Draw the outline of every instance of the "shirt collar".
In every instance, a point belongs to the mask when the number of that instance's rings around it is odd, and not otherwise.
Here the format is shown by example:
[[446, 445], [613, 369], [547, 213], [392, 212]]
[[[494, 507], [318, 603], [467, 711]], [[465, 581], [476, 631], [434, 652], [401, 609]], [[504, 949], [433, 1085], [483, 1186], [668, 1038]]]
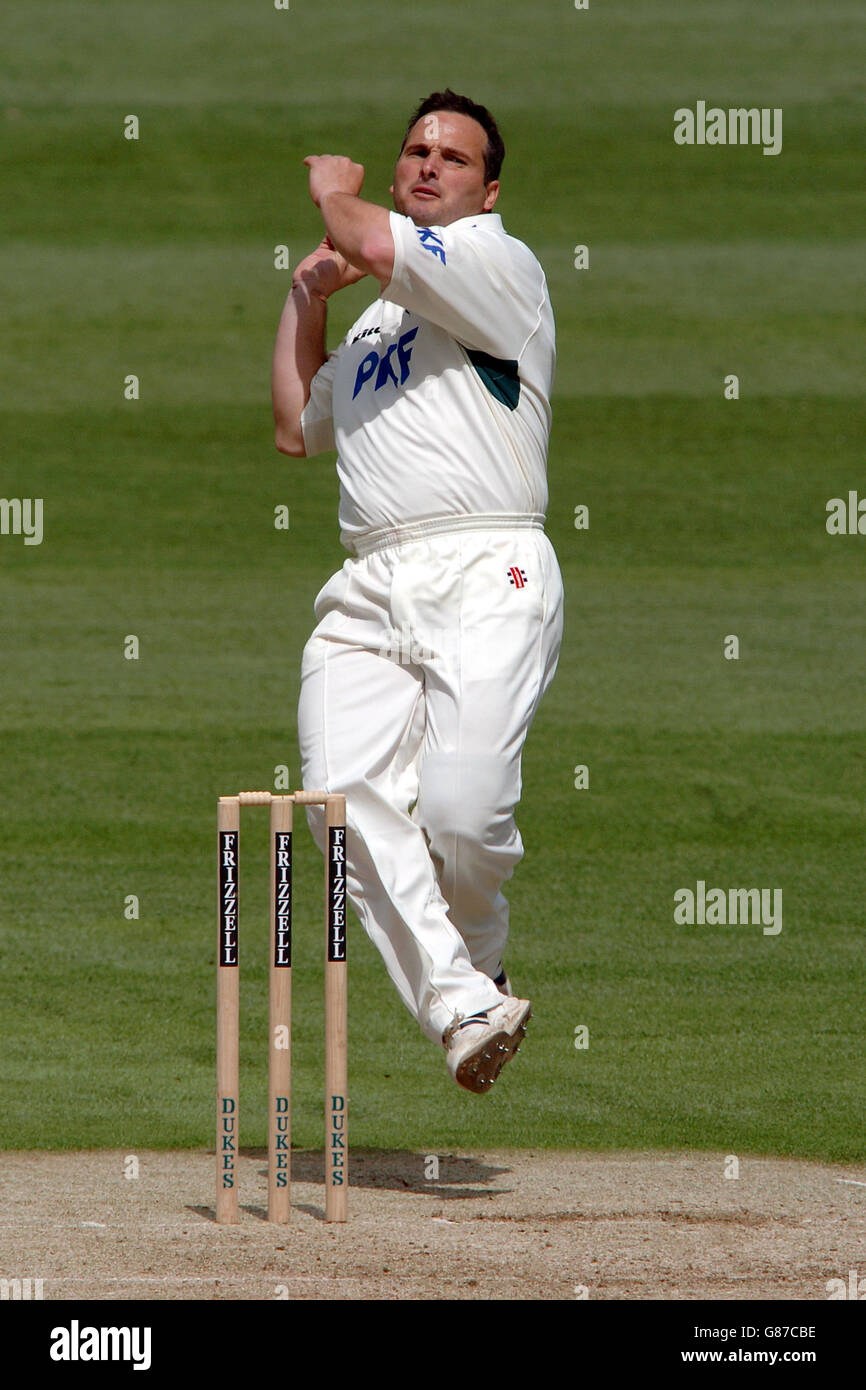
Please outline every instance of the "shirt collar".
[[501, 215], [494, 212], [487, 213], [476, 213], [455, 221], [446, 225], [450, 227], [462, 225], [472, 225], [476, 224], [486, 227], [492, 227], [494, 230], [503, 231], [502, 220]]
[[[500, 232], [504, 231], [501, 215], [494, 212], [488, 213], [476, 213], [444, 225], [446, 229], [457, 226], [476, 225], [492, 228]], [[416, 227], [427, 224], [416, 224]]]

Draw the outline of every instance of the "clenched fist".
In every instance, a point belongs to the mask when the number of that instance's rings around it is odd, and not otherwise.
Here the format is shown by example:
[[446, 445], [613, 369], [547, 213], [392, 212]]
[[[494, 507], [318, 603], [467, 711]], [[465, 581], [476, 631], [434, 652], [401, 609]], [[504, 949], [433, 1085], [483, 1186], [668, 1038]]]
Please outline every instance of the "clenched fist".
[[304, 285], [310, 290], [323, 294], [326, 298], [339, 290], [364, 278], [366, 273], [347, 262], [345, 258], [335, 250], [330, 238], [326, 236], [315, 250], [296, 266], [293, 275], [293, 285]]
[[336, 191], [344, 192], [356, 196], [360, 193], [365, 174], [364, 166], [356, 163], [345, 156], [323, 155], [309, 155], [303, 161], [310, 169], [309, 185], [311, 198], [318, 208], [324, 194]]

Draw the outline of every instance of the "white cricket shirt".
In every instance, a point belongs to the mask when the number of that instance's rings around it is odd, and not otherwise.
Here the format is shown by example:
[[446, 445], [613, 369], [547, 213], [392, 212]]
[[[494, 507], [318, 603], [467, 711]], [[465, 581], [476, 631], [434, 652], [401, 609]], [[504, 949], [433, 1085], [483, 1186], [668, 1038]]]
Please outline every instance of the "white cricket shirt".
[[340, 493], [341, 542], [352, 552], [358, 536], [415, 522], [496, 513], [544, 515], [547, 504], [546, 458], [551, 419], [550, 401], [555, 365], [555, 327], [543, 267], [526, 245], [505, 233], [498, 213], [475, 214], [442, 227], [418, 227], [409, 216], [389, 212], [395, 251], [392, 279], [316, 373], [300, 423], [308, 457], [336, 447]]

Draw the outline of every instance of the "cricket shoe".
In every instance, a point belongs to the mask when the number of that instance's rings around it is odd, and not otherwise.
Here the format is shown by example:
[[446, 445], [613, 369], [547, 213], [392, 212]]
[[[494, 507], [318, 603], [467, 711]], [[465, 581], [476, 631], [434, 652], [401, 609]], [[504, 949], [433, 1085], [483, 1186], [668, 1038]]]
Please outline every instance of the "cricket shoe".
[[442, 1036], [447, 1052], [447, 1063], [450, 1073], [460, 1086], [475, 1093], [483, 1094], [491, 1088], [505, 1064], [516, 1054], [526, 1033], [526, 1025], [531, 1015], [531, 1001], [510, 997], [487, 1010], [465, 1018], [457, 1017]]
[[509, 977], [503, 967], [493, 981], [500, 993], [506, 996], [513, 996], [514, 992]]

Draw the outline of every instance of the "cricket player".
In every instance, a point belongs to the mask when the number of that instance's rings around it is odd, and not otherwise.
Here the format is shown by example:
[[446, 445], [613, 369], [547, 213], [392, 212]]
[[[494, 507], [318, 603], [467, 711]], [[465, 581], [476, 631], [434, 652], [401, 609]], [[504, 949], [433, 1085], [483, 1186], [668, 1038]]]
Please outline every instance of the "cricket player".
[[[501, 890], [524, 853], [514, 814], [521, 792], [521, 757], [527, 732], [556, 668], [562, 633], [562, 584], [556, 557], [542, 527], [547, 503], [546, 463], [555, 354], [554, 322], [544, 272], [529, 247], [506, 233], [495, 207], [505, 146], [488, 109], [447, 89], [427, 97], [412, 116], [395, 166], [391, 210], [361, 197], [365, 169], [346, 156], [308, 155], [310, 196], [323, 217], [325, 239], [296, 268], [276, 337], [272, 382], [277, 449], [298, 458], [336, 449], [341, 540], [351, 556], [316, 596], [316, 627], [304, 650], [298, 720], [304, 786], [347, 795], [347, 893], [403, 1000], [429, 1038], [445, 1049], [448, 1069], [460, 1086], [477, 1093], [487, 1092], [524, 1038], [531, 1002], [513, 995], [504, 966], [510, 907]], [[335, 351], [326, 351], [326, 300], [366, 276], [378, 284], [378, 294]], [[311, 831], [325, 849], [322, 808], [308, 809]]]

